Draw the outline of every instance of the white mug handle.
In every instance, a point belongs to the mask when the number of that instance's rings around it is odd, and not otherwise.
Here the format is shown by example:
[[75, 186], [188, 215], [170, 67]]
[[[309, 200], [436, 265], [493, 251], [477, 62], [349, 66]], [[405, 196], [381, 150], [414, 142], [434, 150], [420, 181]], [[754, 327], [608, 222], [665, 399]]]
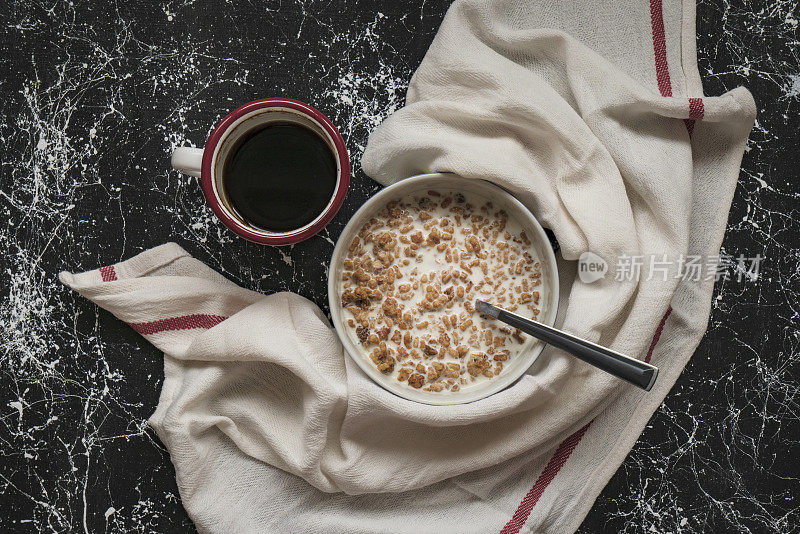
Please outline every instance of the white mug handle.
[[202, 162], [204, 150], [200, 148], [184, 147], [179, 147], [174, 150], [171, 159], [171, 163], [172, 167], [180, 172], [197, 177], [201, 177]]

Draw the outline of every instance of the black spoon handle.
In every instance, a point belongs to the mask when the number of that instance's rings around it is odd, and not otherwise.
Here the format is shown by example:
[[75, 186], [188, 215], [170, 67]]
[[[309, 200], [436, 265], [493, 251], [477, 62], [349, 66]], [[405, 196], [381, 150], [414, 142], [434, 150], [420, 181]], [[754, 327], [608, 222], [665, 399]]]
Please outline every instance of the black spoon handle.
[[658, 368], [642, 361], [635, 359], [554, 328], [529, 320], [510, 312], [500, 309], [497, 319], [537, 338], [617, 377], [627, 381], [647, 391], [651, 389], [658, 375]]

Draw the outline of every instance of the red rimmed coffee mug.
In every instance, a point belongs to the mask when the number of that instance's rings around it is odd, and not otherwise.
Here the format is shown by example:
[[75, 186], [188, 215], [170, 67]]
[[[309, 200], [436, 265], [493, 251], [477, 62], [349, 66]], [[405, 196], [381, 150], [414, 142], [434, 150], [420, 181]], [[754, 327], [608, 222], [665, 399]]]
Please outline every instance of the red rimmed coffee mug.
[[[319, 111], [306, 103], [286, 98], [268, 98], [251, 102], [238, 108], [225, 117], [215, 128], [203, 149], [180, 147], [173, 152], [171, 163], [173, 168], [183, 173], [201, 178], [204, 195], [212, 211], [227, 227], [240, 236], [257, 243], [272, 245], [287, 245], [305, 240], [319, 232], [336, 214], [346, 195], [350, 177], [349, 156], [342, 136], [331, 122]], [[236, 152], [245, 140], [271, 126], [288, 126], [300, 126], [316, 135], [327, 147], [335, 165], [336, 182], [328, 202], [311, 221], [298, 228], [271, 230], [255, 224], [237, 210], [225, 182], [227, 162], [238, 156]]]

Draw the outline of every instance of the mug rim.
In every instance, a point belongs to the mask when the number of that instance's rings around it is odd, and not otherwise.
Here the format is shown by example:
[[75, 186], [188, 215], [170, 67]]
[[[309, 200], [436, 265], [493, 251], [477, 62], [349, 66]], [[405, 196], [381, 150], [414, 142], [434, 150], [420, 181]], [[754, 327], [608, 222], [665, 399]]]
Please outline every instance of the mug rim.
[[[270, 245], [287, 245], [297, 243], [307, 239], [321, 231], [333, 218], [341, 207], [348, 190], [351, 171], [348, 152], [343, 138], [338, 130], [326, 116], [310, 105], [294, 99], [279, 97], [272, 97], [249, 102], [235, 109], [221, 120], [211, 134], [204, 148], [201, 169], [201, 184], [207, 202], [214, 213], [223, 224], [236, 234], [252, 242]], [[223, 206], [214, 186], [214, 175], [212, 167], [216, 153], [221, 145], [221, 141], [232, 125], [241, 118], [258, 110], [269, 108], [287, 108], [306, 116], [314, 121], [330, 136], [339, 161], [336, 189], [331, 201], [312, 224], [301, 229], [275, 233], [266, 235], [255, 231], [232, 216]]]

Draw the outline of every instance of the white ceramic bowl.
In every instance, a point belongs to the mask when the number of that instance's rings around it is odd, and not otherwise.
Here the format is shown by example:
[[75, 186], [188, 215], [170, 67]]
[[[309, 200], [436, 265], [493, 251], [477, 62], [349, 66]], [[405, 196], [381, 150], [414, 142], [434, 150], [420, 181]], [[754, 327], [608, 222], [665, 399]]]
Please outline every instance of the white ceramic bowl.
[[436, 173], [410, 177], [383, 189], [365, 203], [350, 220], [344, 229], [335, 247], [330, 265], [328, 285], [329, 301], [333, 323], [346, 351], [359, 367], [379, 385], [401, 397], [428, 404], [447, 405], [466, 403], [481, 399], [504, 389], [519, 379], [534, 362], [544, 347], [543, 343], [529, 336], [520, 353], [505, 364], [502, 373], [497, 377], [466, 386], [459, 392], [429, 392], [413, 388], [379, 371], [371, 361], [366, 350], [360, 347], [354, 335], [348, 331], [345, 322], [349, 315], [342, 307], [340, 296], [340, 279], [349, 245], [365, 223], [390, 201], [400, 199], [414, 193], [424, 193], [430, 190], [455, 190], [477, 194], [491, 200], [496, 207], [504, 209], [510, 217], [517, 220], [530, 238], [541, 265], [542, 300], [539, 321], [548, 325], [554, 325], [558, 304], [558, 274], [555, 256], [549, 241], [542, 227], [525, 206], [504, 189], [485, 181], [465, 179], [453, 174]]

